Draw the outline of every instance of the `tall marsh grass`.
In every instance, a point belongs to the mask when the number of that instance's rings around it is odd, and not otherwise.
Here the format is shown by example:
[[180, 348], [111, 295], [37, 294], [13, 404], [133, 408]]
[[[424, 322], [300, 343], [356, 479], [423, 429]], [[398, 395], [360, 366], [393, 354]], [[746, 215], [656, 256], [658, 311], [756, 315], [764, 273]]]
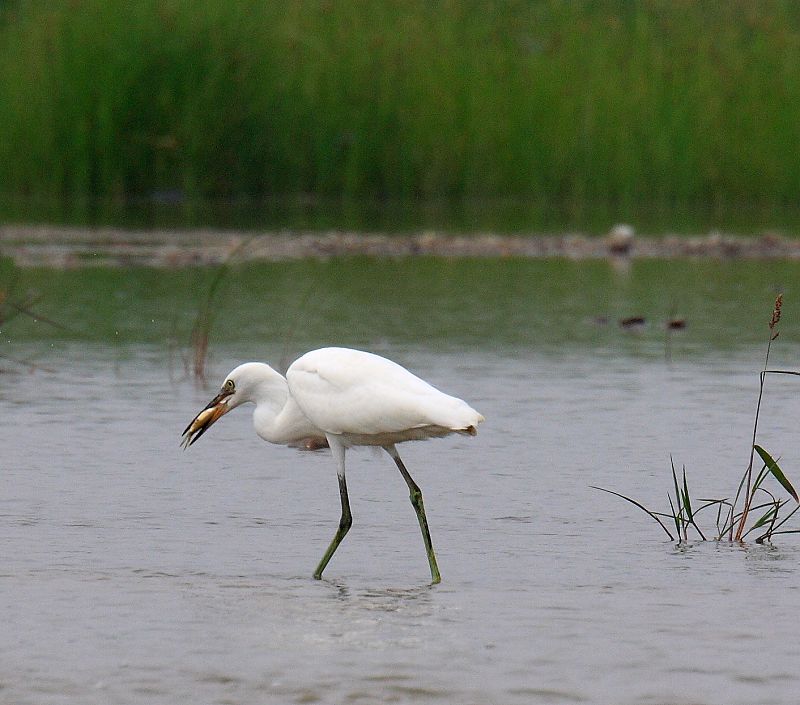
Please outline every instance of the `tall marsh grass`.
[[753, 204], [780, 207], [800, 193], [800, 36], [800, 4], [786, 0], [710, 2], [663, 0], [583, 2], [509, 0], [479, 3], [417, 0], [308, 2], [304, 1], [141, 0], [131, 3], [102, 0], [20, 0], [0, 5], [0, 189], [14, 194], [75, 200], [148, 194], [169, 198], [311, 193], [340, 198], [410, 198], [522, 196], [541, 203], [648, 202], [659, 208], [688, 203]]

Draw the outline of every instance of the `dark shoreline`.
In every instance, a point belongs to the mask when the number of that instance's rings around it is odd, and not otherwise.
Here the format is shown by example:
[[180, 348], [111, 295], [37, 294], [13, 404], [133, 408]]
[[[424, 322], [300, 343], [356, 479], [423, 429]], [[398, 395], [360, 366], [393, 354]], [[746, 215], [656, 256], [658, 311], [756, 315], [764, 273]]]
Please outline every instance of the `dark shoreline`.
[[76, 268], [88, 266], [122, 267], [133, 266], [168, 268], [217, 265], [225, 262], [274, 261], [354, 256], [384, 258], [418, 256], [477, 258], [501, 258], [505, 257], [589, 259], [620, 258], [800, 259], [800, 240], [769, 232], [754, 236], [741, 236], [716, 233], [692, 236], [685, 235], [635, 236], [626, 228], [615, 230], [605, 237], [573, 233], [554, 235], [502, 235], [483, 233], [456, 235], [431, 231], [403, 234], [360, 233], [341, 231], [284, 231], [263, 233], [204, 229], [192, 230], [130, 230], [111, 228], [87, 229], [56, 226], [0, 225], [0, 256], [10, 258], [18, 267]]

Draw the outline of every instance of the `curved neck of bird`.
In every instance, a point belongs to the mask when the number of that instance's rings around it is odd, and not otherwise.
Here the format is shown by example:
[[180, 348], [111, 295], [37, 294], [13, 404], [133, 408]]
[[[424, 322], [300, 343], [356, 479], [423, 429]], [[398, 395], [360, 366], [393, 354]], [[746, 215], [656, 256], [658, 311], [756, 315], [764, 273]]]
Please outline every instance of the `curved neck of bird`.
[[275, 376], [263, 381], [256, 386], [250, 396], [256, 407], [253, 416], [254, 428], [260, 437], [269, 442], [279, 444], [286, 444], [313, 435], [313, 428], [304, 416], [290, 394], [285, 378], [275, 373]]
[[268, 379], [264, 379], [254, 386], [249, 395], [249, 400], [257, 404], [254, 413], [254, 422], [257, 432], [268, 440], [262, 431], [268, 433], [276, 427], [277, 421], [289, 398], [288, 386], [284, 378], [277, 374]]

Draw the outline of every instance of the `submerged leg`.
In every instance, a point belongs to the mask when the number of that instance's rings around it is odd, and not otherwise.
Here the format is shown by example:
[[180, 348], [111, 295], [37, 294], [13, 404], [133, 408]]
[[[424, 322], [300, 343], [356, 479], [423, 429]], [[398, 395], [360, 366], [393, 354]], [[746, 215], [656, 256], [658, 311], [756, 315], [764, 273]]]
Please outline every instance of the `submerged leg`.
[[345, 475], [345, 448], [337, 439], [328, 437], [328, 442], [337, 465], [337, 473], [339, 485], [342, 511], [339, 525], [334, 537], [312, 576], [316, 579], [321, 579], [322, 573], [336, 550], [352, 525], [352, 518], [349, 503]]
[[410, 499], [417, 515], [423, 538], [429, 562], [432, 580], [433, 585], [439, 583], [441, 578], [433, 548], [424, 508], [422, 493], [420, 489], [408, 472], [403, 463], [394, 445], [391, 445], [384, 448], [388, 454], [392, 457], [401, 473], [410, 490]]

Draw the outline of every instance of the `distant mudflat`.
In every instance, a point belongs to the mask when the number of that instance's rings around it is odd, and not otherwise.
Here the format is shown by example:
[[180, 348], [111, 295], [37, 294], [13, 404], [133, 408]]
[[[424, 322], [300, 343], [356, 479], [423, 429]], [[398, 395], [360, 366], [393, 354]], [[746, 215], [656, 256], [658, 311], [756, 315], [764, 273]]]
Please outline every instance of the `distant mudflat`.
[[227, 262], [267, 261], [358, 256], [389, 258], [419, 256], [462, 258], [492, 258], [505, 257], [590, 259], [605, 258], [652, 258], [787, 259], [800, 258], [800, 240], [772, 232], [751, 236], [741, 236], [716, 233], [701, 235], [636, 235], [627, 227], [617, 228], [604, 237], [577, 233], [512, 235], [486, 233], [458, 234], [430, 231], [394, 234], [339, 231], [282, 231], [270, 232], [199, 230], [131, 230], [111, 228], [90, 229], [55, 226], [0, 225], [0, 256], [10, 258], [19, 267], [75, 268], [89, 266], [121, 267], [138, 266], [165, 268], [216, 265]]

